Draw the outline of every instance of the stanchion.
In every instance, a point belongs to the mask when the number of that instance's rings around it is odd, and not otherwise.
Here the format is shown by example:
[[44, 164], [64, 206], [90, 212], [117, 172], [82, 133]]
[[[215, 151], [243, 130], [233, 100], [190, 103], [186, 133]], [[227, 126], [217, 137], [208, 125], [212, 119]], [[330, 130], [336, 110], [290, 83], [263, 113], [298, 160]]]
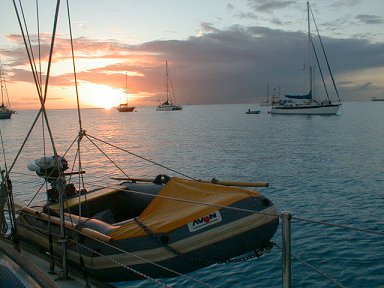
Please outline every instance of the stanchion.
[[291, 286], [291, 220], [292, 216], [289, 212], [285, 211], [281, 213], [282, 223], [282, 278], [283, 288], [290, 288]]

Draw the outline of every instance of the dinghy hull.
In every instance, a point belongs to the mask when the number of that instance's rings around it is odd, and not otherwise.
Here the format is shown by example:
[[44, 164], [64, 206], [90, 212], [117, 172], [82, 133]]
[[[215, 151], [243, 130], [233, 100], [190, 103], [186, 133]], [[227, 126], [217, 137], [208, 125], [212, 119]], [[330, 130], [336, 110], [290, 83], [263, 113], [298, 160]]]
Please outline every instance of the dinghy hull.
[[[224, 188], [229, 197], [233, 197], [229, 192], [247, 191], [248, 196], [241, 196], [241, 200], [234, 199], [230, 205], [213, 204], [217, 207], [206, 207], [190, 218], [187, 214], [196, 209], [201, 203], [176, 204], [180, 200], [160, 198], [165, 197], [172, 198], [171, 194], [164, 194], [164, 190], [169, 190], [167, 185], [148, 183], [124, 183], [116, 189], [94, 191], [87, 194], [88, 203], [87, 210], [93, 217], [84, 213], [82, 217], [75, 215], [76, 205], [69, 200], [66, 205], [66, 233], [68, 240], [68, 261], [73, 266], [83, 270], [81, 263], [83, 261], [87, 271], [93, 276], [101, 280], [110, 282], [131, 280], [142, 278], [136, 271], [155, 278], [171, 277], [197, 270], [215, 263], [220, 263], [249, 252], [262, 250], [269, 245], [279, 223], [277, 211], [273, 203], [257, 192], [219, 185], [198, 183], [199, 188], [204, 187]], [[59, 242], [60, 227], [54, 214], [57, 204], [45, 206], [40, 212], [30, 208], [22, 210], [18, 220], [20, 240], [37, 251], [49, 251], [47, 212], [51, 213], [50, 219], [54, 245], [53, 250], [58, 258], [62, 254]], [[188, 182], [181, 181], [173, 185], [183, 185]], [[163, 215], [162, 206], [170, 213]], [[181, 210], [177, 205], [184, 205], [185, 209]], [[173, 217], [178, 220], [170, 221]], [[208, 194], [212, 191], [203, 192]]]

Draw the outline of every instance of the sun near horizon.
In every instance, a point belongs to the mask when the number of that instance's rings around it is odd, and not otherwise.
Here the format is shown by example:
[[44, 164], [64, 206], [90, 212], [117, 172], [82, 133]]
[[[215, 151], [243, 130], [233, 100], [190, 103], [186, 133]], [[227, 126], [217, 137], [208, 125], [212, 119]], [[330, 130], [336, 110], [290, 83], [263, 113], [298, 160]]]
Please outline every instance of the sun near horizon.
[[[101, 108], [109, 110], [117, 106], [122, 103], [126, 103], [128, 98], [130, 105], [141, 106], [138, 102], [135, 94], [126, 94], [122, 88], [115, 88], [105, 84], [85, 83], [81, 83], [78, 87], [80, 106], [84, 108]], [[7, 84], [8, 90], [8, 94], [11, 107], [16, 110], [21, 110], [38, 109], [40, 106], [40, 101], [35, 88], [32, 84], [28, 83], [15, 82]], [[69, 86], [65, 87], [51, 87], [49, 88], [45, 105], [47, 109], [71, 109], [76, 108], [77, 104], [75, 87]]]

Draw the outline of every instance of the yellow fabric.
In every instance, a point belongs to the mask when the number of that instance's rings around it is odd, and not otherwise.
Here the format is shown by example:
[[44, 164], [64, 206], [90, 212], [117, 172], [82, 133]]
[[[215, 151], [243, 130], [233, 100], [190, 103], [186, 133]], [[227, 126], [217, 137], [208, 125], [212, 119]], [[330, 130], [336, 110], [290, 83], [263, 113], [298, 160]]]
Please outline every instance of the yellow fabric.
[[[142, 223], [155, 233], [167, 233], [212, 212], [221, 209], [212, 205], [227, 206], [246, 198], [253, 197], [259, 197], [260, 193], [255, 191], [201, 182], [182, 179], [174, 177], [169, 180], [159, 194], [160, 197], [156, 197], [139, 216]], [[145, 236], [146, 232], [142, 228], [138, 226], [133, 219], [127, 223], [119, 227], [110, 233], [109, 236], [116, 240], [141, 236]], [[164, 197], [175, 198], [183, 201], [179, 201], [163, 198]], [[186, 202], [188, 201], [195, 201], [199, 203]], [[211, 205], [204, 205], [200, 203], [211, 204]]]

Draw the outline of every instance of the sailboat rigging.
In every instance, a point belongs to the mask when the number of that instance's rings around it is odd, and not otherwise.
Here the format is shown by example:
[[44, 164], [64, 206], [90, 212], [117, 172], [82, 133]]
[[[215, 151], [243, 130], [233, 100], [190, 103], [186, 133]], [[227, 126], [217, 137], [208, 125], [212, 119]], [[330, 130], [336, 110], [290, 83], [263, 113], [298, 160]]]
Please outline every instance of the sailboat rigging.
[[261, 102], [260, 105], [261, 106], [271, 106], [271, 102], [272, 103], [269, 98], [269, 85], [267, 82], [266, 96], [266, 100]]
[[[112, 144], [90, 134], [83, 129], [80, 112], [78, 108], [79, 131], [71, 145], [63, 154], [59, 154], [50, 126], [45, 105], [47, 98], [47, 89], [41, 89], [34, 62], [34, 57], [29, 57], [31, 69], [35, 80], [41, 107], [31, 128], [31, 132], [38, 119], [43, 116], [42, 124], [47, 128], [52, 150], [52, 156], [46, 156], [46, 147], [41, 147], [43, 156], [28, 163], [28, 169], [38, 176], [40, 189], [46, 188], [46, 199], [34, 201], [34, 197], [27, 206], [23, 201], [14, 202], [12, 190], [7, 191], [7, 202], [11, 203], [12, 223], [11, 235], [4, 234], [14, 240], [20, 240], [22, 249], [27, 248], [43, 259], [49, 254], [51, 263], [60, 258], [62, 269], [62, 280], [68, 279], [69, 270], [81, 271], [104, 282], [111, 282], [145, 278], [157, 282], [154, 278], [182, 276], [186, 273], [217, 263], [229, 262], [235, 257], [249, 253], [257, 255], [272, 248], [271, 240], [277, 229], [279, 222], [278, 210], [271, 201], [259, 192], [241, 187], [267, 187], [268, 183], [250, 182], [218, 181], [214, 178], [210, 181], [202, 181], [172, 169]], [[149, 179], [132, 178], [103, 151], [103, 155], [124, 175], [122, 182], [111, 185], [98, 183], [86, 183], [85, 179], [90, 173], [84, 174], [83, 165], [85, 160], [81, 155], [85, 140], [99, 150], [101, 144], [111, 147], [173, 172], [175, 176], [161, 174]], [[46, 74], [46, 85], [48, 85], [60, 4], [58, 0], [57, 5], [49, 59]], [[24, 142], [12, 165], [7, 171], [2, 184], [8, 183], [14, 164], [24, 147]], [[33, 54], [33, 49], [26, 45], [28, 56]], [[72, 152], [75, 158], [70, 162], [66, 159]], [[73, 64], [75, 59], [73, 45], [71, 40]], [[79, 109], [79, 95], [76, 88], [77, 104]], [[25, 187], [25, 191], [30, 191], [30, 187]], [[20, 29], [23, 30], [20, 20]], [[24, 42], [27, 42], [23, 33]]]
[[[284, 99], [272, 103], [271, 114], [292, 114], [311, 115], [315, 114], [322, 115], [328, 115], [337, 114], [341, 105], [340, 98], [328, 60], [313, 14], [310, 8], [309, 2], [307, 2], [307, 13], [308, 17], [307, 22], [308, 33], [309, 57], [308, 74], [309, 72], [309, 93], [298, 95], [286, 94]], [[335, 101], [331, 99], [330, 91], [325, 82], [324, 74], [320, 66], [319, 55], [316, 50], [311, 33], [311, 19], [313, 19], [317, 32], [318, 37], [329, 74], [332, 81], [333, 90], [337, 97]], [[312, 60], [315, 59], [320, 73], [324, 89], [324, 93], [325, 97], [320, 101], [319, 96], [315, 97], [314, 84], [314, 71], [315, 67]]]
[[128, 98], [127, 81], [127, 72], [125, 75], [125, 89], [126, 99], [125, 103], [121, 103], [117, 108], [118, 111], [121, 112], [132, 112], [136, 109], [135, 108], [134, 106], [129, 106], [128, 103]]
[[166, 101], [158, 105], [158, 106], [155, 111], [177, 111], [182, 110], [183, 107], [180, 105], [176, 105], [176, 99], [171, 78], [169, 69], [168, 65], [168, 61], [166, 61]]

